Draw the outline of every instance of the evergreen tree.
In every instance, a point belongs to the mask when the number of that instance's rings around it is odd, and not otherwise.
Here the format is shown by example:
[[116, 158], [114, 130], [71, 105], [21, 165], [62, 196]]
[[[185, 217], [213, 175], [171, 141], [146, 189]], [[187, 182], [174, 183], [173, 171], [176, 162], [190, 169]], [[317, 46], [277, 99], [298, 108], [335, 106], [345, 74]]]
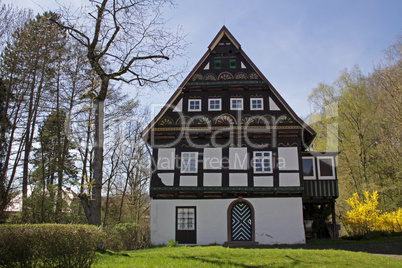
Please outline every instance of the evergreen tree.
[[[47, 118], [39, 130], [39, 134], [36, 140], [39, 144], [39, 147], [34, 149], [34, 157], [32, 162], [34, 166], [34, 170], [31, 176], [36, 183], [37, 187], [42, 189], [37, 191], [40, 195], [35, 198], [40, 202], [33, 205], [40, 208], [35, 215], [44, 221], [62, 222], [62, 218], [61, 214], [66, 194], [63, 190], [64, 182], [69, 181], [74, 183], [77, 178], [77, 170], [74, 161], [74, 156], [71, 152], [74, 148], [73, 144], [67, 138], [68, 132], [65, 128], [66, 113], [62, 110], [58, 112], [54, 110]], [[60, 139], [68, 143], [64, 146], [60, 146]], [[49, 215], [49, 203], [53, 215]], [[59, 180], [60, 176], [63, 179], [61, 184]]]

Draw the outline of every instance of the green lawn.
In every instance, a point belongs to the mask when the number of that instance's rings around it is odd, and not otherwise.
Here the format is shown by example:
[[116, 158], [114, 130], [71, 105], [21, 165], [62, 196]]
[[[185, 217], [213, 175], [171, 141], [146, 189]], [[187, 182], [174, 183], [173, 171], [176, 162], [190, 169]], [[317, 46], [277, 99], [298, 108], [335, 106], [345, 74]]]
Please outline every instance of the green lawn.
[[375, 255], [366, 253], [337, 250], [318, 250], [296, 249], [260, 249], [228, 248], [220, 246], [190, 247], [182, 246], [184, 247], [157, 247], [143, 250], [131, 251], [116, 253], [109, 251], [103, 254], [97, 253], [93, 267], [402, 267], [402, 261], [388, 257]]

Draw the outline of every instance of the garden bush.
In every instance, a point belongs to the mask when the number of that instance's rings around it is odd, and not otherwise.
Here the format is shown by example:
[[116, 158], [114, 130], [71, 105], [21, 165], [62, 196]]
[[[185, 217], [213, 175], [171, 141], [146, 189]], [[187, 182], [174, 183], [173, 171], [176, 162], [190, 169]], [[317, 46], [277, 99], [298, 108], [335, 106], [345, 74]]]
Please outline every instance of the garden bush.
[[360, 200], [359, 196], [356, 192], [351, 198], [345, 201], [353, 208], [347, 212], [348, 216], [342, 218], [350, 235], [359, 237], [374, 231], [387, 232], [402, 232], [402, 207], [398, 211], [390, 212], [384, 212], [378, 209], [377, 207], [379, 203], [378, 200], [379, 196], [377, 191], [374, 191], [372, 195], [365, 191], [365, 200]]
[[129, 250], [133, 250], [147, 248], [150, 246], [150, 231], [148, 225], [139, 225], [135, 223], [120, 223], [112, 227], [106, 227], [104, 230], [105, 234], [105, 238], [103, 242], [103, 248], [108, 249], [115, 251]]
[[90, 267], [94, 257], [96, 249], [102, 237], [102, 231], [98, 227], [86, 225], [36, 224], [34, 225], [25, 224], [27, 225], [0, 225], [0, 267]]

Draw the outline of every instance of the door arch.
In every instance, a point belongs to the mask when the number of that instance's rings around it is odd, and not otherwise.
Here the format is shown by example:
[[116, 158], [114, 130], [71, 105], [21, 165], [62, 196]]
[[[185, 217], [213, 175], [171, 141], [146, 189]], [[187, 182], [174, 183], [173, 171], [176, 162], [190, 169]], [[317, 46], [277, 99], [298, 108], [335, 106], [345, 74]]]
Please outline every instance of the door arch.
[[251, 203], [244, 199], [240, 197], [232, 202], [229, 206], [227, 211], [228, 223], [228, 242], [239, 243], [255, 243], [255, 224], [254, 209]]

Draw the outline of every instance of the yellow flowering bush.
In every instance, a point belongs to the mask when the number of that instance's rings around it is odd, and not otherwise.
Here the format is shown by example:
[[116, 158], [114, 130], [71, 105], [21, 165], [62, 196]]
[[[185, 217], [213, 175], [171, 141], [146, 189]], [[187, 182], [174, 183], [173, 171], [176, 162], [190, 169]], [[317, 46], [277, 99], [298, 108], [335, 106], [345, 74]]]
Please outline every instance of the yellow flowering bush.
[[345, 201], [351, 206], [352, 210], [347, 212], [348, 216], [343, 217], [344, 224], [350, 229], [352, 235], [357, 236], [361, 236], [372, 231], [402, 232], [402, 207], [398, 211], [387, 213], [388, 212], [383, 213], [381, 210], [377, 209], [378, 203], [378, 192], [375, 190], [371, 196], [369, 192], [364, 192], [365, 199], [361, 201], [358, 194], [356, 193], [349, 199]]

